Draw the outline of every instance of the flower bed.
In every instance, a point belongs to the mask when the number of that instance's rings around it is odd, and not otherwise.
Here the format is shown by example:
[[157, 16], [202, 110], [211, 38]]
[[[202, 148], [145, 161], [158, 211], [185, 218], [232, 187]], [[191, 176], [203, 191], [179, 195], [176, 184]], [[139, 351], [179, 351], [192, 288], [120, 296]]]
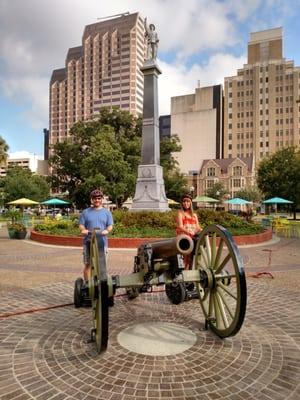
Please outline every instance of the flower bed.
[[[30, 235], [31, 240], [46, 244], [82, 247], [82, 236], [63, 236], [46, 234], [46, 233], [37, 232], [33, 230]], [[140, 244], [161, 239], [162, 238], [155, 238], [108, 238], [109, 248], [137, 248]], [[272, 230], [270, 229], [261, 233], [249, 235], [233, 236], [234, 240], [237, 245], [241, 245], [258, 244], [272, 239]]]

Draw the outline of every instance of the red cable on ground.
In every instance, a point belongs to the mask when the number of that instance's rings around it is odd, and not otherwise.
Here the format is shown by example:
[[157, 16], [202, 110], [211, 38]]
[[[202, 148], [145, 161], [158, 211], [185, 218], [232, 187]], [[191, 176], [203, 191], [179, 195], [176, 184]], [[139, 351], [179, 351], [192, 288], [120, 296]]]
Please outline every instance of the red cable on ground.
[[[264, 249], [261, 251], [265, 251], [269, 252], [268, 263], [266, 267], [271, 268], [272, 256], [272, 252], [277, 251], [281, 248], [282, 248], [294, 242], [297, 239], [294, 239], [289, 242], [283, 244], [276, 249]], [[251, 274], [246, 275], [251, 278], [258, 278], [262, 276], [263, 275], [267, 275], [274, 279], [274, 277], [272, 273], [268, 271], [260, 271], [262, 272], [258, 272]]]
[[51, 309], [60, 308], [68, 306], [74, 305], [74, 303], [66, 303], [68, 304], [63, 304], [51, 306], [44, 307], [27, 310], [9, 313], [0, 314], [0, 319], [6, 318], [18, 315], [34, 313], [36, 312], [49, 310]]
[[[269, 276], [273, 279], [274, 279], [274, 277], [271, 272], [265, 271], [260, 271], [262, 272], [258, 272], [251, 274], [247, 275], [251, 278], [258, 278], [264, 275], [268, 275]], [[261, 251], [265, 251], [269, 252], [268, 261], [267, 267], [270, 268], [271, 266], [271, 260], [272, 252], [275, 250], [269, 249], [264, 249]]]
[[[74, 303], [68, 303], [64, 304], [56, 305], [44, 307], [27, 310], [20, 311], [9, 313], [0, 314], [0, 319], [8, 318], [11, 317], [19, 315], [35, 313], [36, 312], [45, 311], [53, 309], [65, 307], [74, 305]], [[164, 290], [154, 290], [156, 291], [143, 292], [143, 294], [151, 294], [160, 292], [164, 292]], [[113, 297], [120, 297], [127, 296], [127, 294], [125, 293], [123, 294], [116, 295]]]

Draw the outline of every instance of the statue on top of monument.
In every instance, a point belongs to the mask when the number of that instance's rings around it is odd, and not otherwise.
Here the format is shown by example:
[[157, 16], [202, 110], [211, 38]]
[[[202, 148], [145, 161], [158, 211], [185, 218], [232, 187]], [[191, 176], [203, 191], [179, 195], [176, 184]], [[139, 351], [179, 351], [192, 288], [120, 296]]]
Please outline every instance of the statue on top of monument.
[[159, 41], [157, 33], [155, 30], [155, 25], [150, 23], [149, 27], [147, 23], [147, 18], [146, 17], [144, 21], [145, 31], [145, 37], [147, 41], [147, 51], [146, 60], [156, 60], [157, 54], [158, 43]]

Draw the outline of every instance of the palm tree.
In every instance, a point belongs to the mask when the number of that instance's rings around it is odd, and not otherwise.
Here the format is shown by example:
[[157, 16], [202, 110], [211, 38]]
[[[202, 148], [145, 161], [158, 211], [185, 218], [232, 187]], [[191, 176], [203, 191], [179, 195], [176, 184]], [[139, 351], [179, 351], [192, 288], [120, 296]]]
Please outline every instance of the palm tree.
[[8, 155], [8, 151], [9, 147], [4, 139], [0, 136], [0, 165], [6, 162]]

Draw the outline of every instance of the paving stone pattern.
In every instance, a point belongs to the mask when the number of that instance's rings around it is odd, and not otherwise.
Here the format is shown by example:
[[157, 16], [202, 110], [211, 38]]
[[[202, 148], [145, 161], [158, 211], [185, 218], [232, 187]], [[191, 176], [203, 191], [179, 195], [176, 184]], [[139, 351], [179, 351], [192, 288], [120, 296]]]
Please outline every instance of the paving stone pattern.
[[[124, 297], [116, 297], [115, 305], [110, 311], [110, 331], [108, 351], [98, 356], [94, 344], [89, 342], [92, 311], [88, 308], [76, 309], [71, 306], [1, 319], [0, 389], [1, 399], [142, 399], [148, 398], [185, 399], [298, 399], [300, 392], [299, 380], [300, 376], [300, 320], [299, 316], [300, 302], [293, 293], [288, 294], [282, 289], [275, 292], [262, 283], [249, 282], [249, 299], [246, 321], [240, 333], [234, 337], [222, 340], [209, 331], [203, 331], [203, 317], [197, 299], [177, 306], [170, 305], [164, 293], [145, 294], [130, 302]], [[188, 327], [197, 335], [197, 343], [186, 352], [173, 356], [146, 356], [132, 353], [120, 346], [117, 340], [118, 333], [130, 325], [150, 321], [166, 321]], [[72, 298], [73, 285], [69, 284], [54, 284], [41, 289], [19, 291], [16, 301], [22, 300], [24, 310], [36, 306], [39, 298], [40, 305], [68, 303]], [[8, 304], [11, 300], [11, 295], [1, 297], [1, 303]]]
[[[177, 306], [171, 305], [163, 292], [142, 295], [130, 302], [123, 296], [115, 296], [115, 306], [110, 309], [110, 329], [108, 350], [99, 356], [93, 343], [89, 343], [91, 323], [91, 308], [76, 309], [71, 306], [0, 318], [0, 399], [49, 399], [53, 400], [78, 399], [90, 400], [94, 399], [117, 400], [167, 399], [186, 400], [199, 399], [210, 400], [219, 399], [242, 400], [298, 400], [300, 396], [300, 316], [299, 271], [289, 271], [292, 280], [298, 280], [298, 287], [280, 285], [277, 278], [248, 279], [248, 302], [246, 320], [240, 332], [234, 337], [222, 340], [209, 331], [203, 331], [203, 317], [198, 300], [192, 300]], [[197, 336], [197, 343], [185, 352], [171, 356], [149, 356], [133, 353], [122, 347], [117, 340], [118, 333], [130, 325], [151, 321], [164, 321], [187, 327]], [[50, 278], [48, 285], [21, 288], [14, 286], [0, 296], [0, 314], [71, 303], [73, 295], [73, 281], [52, 282]], [[48, 256], [47, 268], [49, 276], [59, 266], [59, 262], [65, 261], [61, 273], [70, 266], [70, 274], [76, 276], [76, 269], [81, 268], [80, 260], [76, 263], [75, 259], [81, 256], [79, 251], [75, 254], [69, 249], [56, 249], [31, 245], [23, 242], [17, 244], [13, 259], [0, 262], [0, 278], [10, 262], [21, 270], [23, 266], [37, 265], [43, 254]], [[263, 268], [267, 259], [265, 253], [261, 253], [261, 248], [242, 250], [248, 266], [253, 266], [251, 260], [259, 260], [256, 265]], [[121, 273], [130, 272], [128, 260], [135, 254], [117, 251], [110, 256], [112, 273], [120, 272], [116, 259], [127, 261]], [[295, 265], [294, 259], [300, 240], [287, 250], [290, 264]], [[284, 256], [277, 245], [276, 266], [284, 265]], [[0, 243], [0, 249], [7, 249], [11, 242]], [[27, 255], [23, 261], [17, 256], [21, 253]]]

